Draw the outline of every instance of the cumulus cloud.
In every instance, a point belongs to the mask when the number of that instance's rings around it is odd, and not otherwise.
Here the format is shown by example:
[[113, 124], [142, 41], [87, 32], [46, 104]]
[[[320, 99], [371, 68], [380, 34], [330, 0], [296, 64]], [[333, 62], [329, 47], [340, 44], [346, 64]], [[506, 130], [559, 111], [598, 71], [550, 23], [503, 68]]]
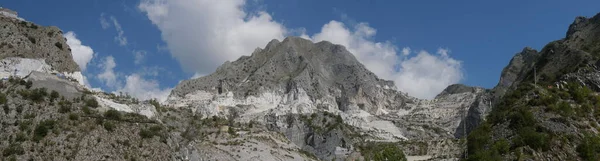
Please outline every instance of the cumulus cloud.
[[141, 100], [146, 100], [155, 98], [161, 102], [165, 101], [173, 88], [167, 88], [161, 89], [158, 82], [155, 80], [148, 80], [137, 74], [127, 75], [125, 82], [125, 86], [124, 86], [116, 91], [126, 93]]
[[82, 71], [85, 71], [87, 67], [87, 64], [90, 62], [94, 55], [94, 52], [92, 48], [88, 46], [82, 44], [82, 42], [77, 38], [75, 33], [73, 31], [69, 31], [63, 35], [67, 40], [67, 44], [71, 49], [71, 53], [74, 60], [78, 65]]
[[[377, 30], [371, 27], [366, 23], [352, 22], [349, 28], [343, 22], [331, 21], [323, 26], [320, 32], [310, 35], [306, 34], [305, 29], [287, 29], [281, 23], [275, 22], [268, 13], [263, 11], [255, 12], [246, 12], [244, 8], [246, 0], [215, 1], [207, 0], [142, 0], [138, 7], [160, 31], [169, 51], [180, 63], [183, 69], [189, 73], [194, 73], [193, 79], [213, 72], [217, 66], [228, 60], [234, 60], [243, 55], [249, 55], [255, 48], [264, 46], [272, 39], [280, 39], [289, 34], [296, 35], [316, 42], [324, 40], [343, 45], [356, 56], [359, 61], [381, 78], [394, 80], [400, 90], [420, 98], [432, 98], [450, 84], [458, 83], [463, 77], [461, 63], [449, 56], [449, 51], [441, 48], [437, 53], [433, 54], [423, 51], [416, 52], [407, 47], [400, 49], [395, 45], [388, 41], [379, 42], [374, 40]], [[410, 53], [417, 53], [415, 56]]]
[[192, 73], [207, 74], [213, 72], [219, 65], [228, 60], [234, 60], [243, 55], [249, 55], [256, 47], [263, 46], [273, 39], [282, 39], [286, 33], [286, 29], [282, 24], [275, 22], [269, 14], [265, 12], [248, 13], [244, 11], [245, 0], [229, 0], [225, 1], [203, 0], [142, 0], [138, 7], [141, 11], [145, 13], [152, 23], [156, 25], [162, 34], [162, 39], [165, 41], [170, 52], [180, 63], [185, 72]]
[[119, 86], [120, 85], [117, 79], [117, 75], [114, 70], [116, 66], [116, 64], [114, 60], [114, 57], [110, 56], [106, 56], [99, 65], [98, 67], [102, 69], [102, 73], [101, 73], [97, 75], [97, 79], [98, 79], [109, 87], [111, 88], [115, 88]]
[[325, 40], [334, 43], [346, 46], [347, 49], [356, 56], [359, 61], [381, 78], [393, 80], [401, 91], [406, 92], [415, 97], [431, 99], [444, 89], [451, 84], [458, 83], [463, 77], [461, 62], [450, 57], [448, 49], [439, 49], [437, 55], [431, 54], [426, 51], [420, 51], [416, 56], [410, 57], [411, 49], [407, 47], [403, 48], [398, 54], [396, 46], [389, 42], [378, 42], [372, 39], [376, 34], [376, 30], [365, 23], [358, 23], [352, 28], [346, 27], [343, 23], [336, 21], [332, 21], [324, 25], [319, 33], [317, 33], [310, 37], [314, 41], [321, 41]]

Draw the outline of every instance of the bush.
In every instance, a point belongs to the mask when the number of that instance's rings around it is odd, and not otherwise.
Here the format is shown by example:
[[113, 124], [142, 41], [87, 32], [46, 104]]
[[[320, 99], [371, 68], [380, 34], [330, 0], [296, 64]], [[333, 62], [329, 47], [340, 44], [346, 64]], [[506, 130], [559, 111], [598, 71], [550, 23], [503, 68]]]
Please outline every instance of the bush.
[[10, 156], [14, 154], [15, 155], [23, 155], [25, 151], [24, 150], [20, 144], [12, 143], [14, 144], [10, 144], [7, 148], [4, 149], [2, 153], [4, 157], [6, 157]]
[[112, 109], [109, 110], [104, 113], [104, 117], [108, 119], [115, 120], [121, 120], [122, 116], [120, 112], [116, 110]]
[[50, 100], [51, 102], [58, 98], [60, 97], [58, 96], [60, 96], [58, 92], [54, 90], [53, 89], [50, 95]]
[[576, 150], [581, 158], [584, 160], [591, 161], [596, 161], [600, 159], [600, 137], [596, 136], [588, 135], [586, 135], [582, 141], [577, 147]]
[[[18, 105], [16, 108], [16, 112], [20, 114], [20, 112], [21, 114], [23, 110], [23, 106], [22, 105]], [[6, 104], [5, 103], [5, 105], [6, 105]]]
[[512, 113], [509, 117], [510, 123], [510, 127], [516, 130], [526, 127], [530, 127], [534, 125], [536, 122], [536, 121], [532, 113], [528, 110], [524, 108], [521, 108], [517, 111]]
[[468, 140], [467, 144], [468, 143], [467, 147], [469, 152], [469, 155], [473, 155], [478, 151], [483, 151], [486, 145], [490, 143], [491, 143], [491, 125], [487, 122], [485, 122], [477, 128], [470, 132], [467, 138]]
[[22, 83], [22, 85], [25, 85], [27, 89], [30, 89], [32, 87], [33, 83], [31, 80], [26, 81], [26, 83], [24, 80], [20, 80], [25, 83]]
[[71, 120], [75, 121], [79, 120], [79, 115], [75, 113], [70, 113], [68, 117], [70, 121]]
[[2, 93], [0, 93], [0, 104], [4, 104], [7, 103], [7, 98], [6, 94]]
[[142, 129], [139, 133], [139, 135], [143, 138], [152, 138], [153, 136], [157, 136], [161, 135], [159, 134], [162, 130], [163, 129], [162, 127], [158, 125], [155, 125], [147, 129]]
[[510, 143], [505, 139], [501, 139], [497, 141], [496, 141], [493, 146], [493, 150], [498, 152], [500, 154], [507, 154], [510, 150]]
[[71, 111], [71, 103], [67, 101], [61, 101], [57, 104], [59, 104], [59, 110], [57, 110], [61, 113], [67, 113]]
[[27, 140], [27, 138], [25, 133], [21, 132], [17, 133], [16, 136], [15, 141], [20, 142], [28, 141]]
[[89, 107], [85, 106], [81, 108], [83, 109], [81, 110], [85, 113], [83, 114], [88, 114], [88, 115], [92, 113], [91, 109]]
[[384, 161], [406, 161], [405, 155], [401, 149], [397, 147], [397, 145], [393, 143], [368, 143], [368, 145], [364, 147], [361, 148], [361, 152], [365, 158], [365, 160]]
[[116, 127], [116, 125], [110, 121], [105, 121], [107, 122], [104, 122], [103, 126], [107, 131], [112, 132], [113, 132]]
[[565, 117], [569, 117], [572, 116], [573, 112], [573, 109], [571, 107], [569, 103], [565, 102], [561, 102], [560, 104], [559, 102], [558, 109], [560, 113], [559, 114]]
[[517, 146], [528, 146], [532, 148], [532, 149], [545, 151], [549, 149], [549, 142], [548, 144], [549, 137], [547, 134], [540, 132], [536, 132], [534, 128], [532, 127], [525, 127], [527, 128], [520, 129], [518, 132], [519, 137], [516, 137], [514, 141]]
[[56, 121], [52, 120], [46, 120], [41, 122], [35, 127], [33, 139], [34, 141], [38, 141], [42, 139], [47, 135], [48, 131], [55, 128]]
[[3, 108], [5, 114], [9, 114], [10, 110], [9, 106], [7, 105], [9, 104], [5, 104], [4, 103]]
[[32, 91], [29, 97], [32, 101], [37, 102], [42, 102], [44, 99], [48, 94], [46, 90], [46, 88], [40, 88], [36, 89], [32, 90]]
[[86, 100], [86, 106], [89, 107], [95, 108], [99, 107], [99, 105], [97, 101], [93, 98], [91, 99]]

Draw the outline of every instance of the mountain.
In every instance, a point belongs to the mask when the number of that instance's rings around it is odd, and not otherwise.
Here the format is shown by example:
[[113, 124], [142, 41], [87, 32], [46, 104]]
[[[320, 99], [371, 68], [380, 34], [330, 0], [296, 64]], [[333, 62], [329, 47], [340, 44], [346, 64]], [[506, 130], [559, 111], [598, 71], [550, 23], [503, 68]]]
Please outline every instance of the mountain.
[[600, 90], [599, 86], [600, 62], [600, 40], [598, 36], [600, 32], [600, 14], [590, 18], [578, 17], [570, 26], [564, 39], [551, 42], [538, 52], [527, 48], [513, 58], [510, 63], [503, 71], [501, 81], [495, 89], [500, 94], [494, 106], [487, 119], [468, 136], [468, 160], [600, 160], [600, 138], [597, 130], [600, 108], [600, 98], [597, 94]]
[[432, 100], [414, 98], [398, 90], [392, 81], [381, 79], [366, 68], [343, 46], [324, 41], [315, 42], [297, 37], [288, 37], [281, 41], [272, 39], [264, 48], [257, 48], [251, 54], [221, 65], [214, 73], [194, 79], [183, 81], [175, 87], [165, 102], [160, 103], [155, 100], [140, 101], [127, 95], [119, 95], [92, 90], [83, 85], [83, 78], [59, 29], [55, 27], [42, 27], [19, 18], [15, 12], [0, 8], [0, 76], [7, 78], [0, 83], [0, 130], [2, 160], [426, 160], [458, 160], [466, 156], [471, 160], [598, 160], [600, 149], [597, 120], [599, 115], [600, 98], [597, 94], [600, 89], [600, 28], [600, 14], [591, 18], [578, 17], [570, 27], [565, 38], [548, 44], [540, 52], [527, 47], [514, 56], [502, 72], [497, 86], [491, 89], [455, 84], [449, 86]]

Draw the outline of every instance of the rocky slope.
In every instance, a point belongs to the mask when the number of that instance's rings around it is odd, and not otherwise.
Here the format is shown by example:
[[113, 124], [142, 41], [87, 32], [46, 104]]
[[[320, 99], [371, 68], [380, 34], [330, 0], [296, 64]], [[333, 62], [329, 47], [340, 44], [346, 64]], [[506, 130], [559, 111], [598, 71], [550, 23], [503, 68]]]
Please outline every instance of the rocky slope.
[[600, 22], [600, 14], [590, 18], [578, 17], [570, 26], [565, 38], [549, 43], [539, 52], [527, 49], [513, 58], [510, 64], [503, 72], [503, 78], [496, 89], [502, 88], [505, 93], [503, 97], [498, 97], [496, 105], [490, 113], [488, 119], [471, 133], [468, 138], [469, 160], [600, 160], [600, 139], [598, 135], [598, 122], [600, 109], [599, 86], [600, 70], [598, 66], [600, 61], [600, 42], [598, 38]]
[[[251, 56], [244, 56], [233, 62], [227, 62], [217, 69], [215, 73], [195, 79], [183, 81], [172, 92], [166, 103], [174, 108], [190, 108], [204, 117], [226, 117], [242, 123], [253, 121], [267, 125], [269, 130], [282, 133], [295, 144], [316, 155], [319, 159], [346, 158], [353, 153], [360, 153], [361, 142], [372, 141], [379, 143], [388, 142], [407, 145], [420, 150], [404, 148], [409, 155], [413, 155], [444, 158], [455, 158], [459, 156], [462, 146], [458, 139], [479, 124], [489, 110], [490, 91], [485, 89], [460, 85], [451, 85], [433, 100], [421, 100], [397, 91], [393, 82], [380, 79], [361, 64], [344, 47], [324, 41], [316, 43], [297, 37], [289, 37], [282, 41], [273, 40], [263, 49], [256, 49]], [[333, 123], [324, 119], [321, 123], [313, 121], [326, 113], [339, 118]], [[468, 115], [469, 119], [466, 129], [462, 129], [462, 120]], [[351, 137], [355, 134], [363, 135], [360, 137]], [[353, 130], [343, 130], [347, 127]]]
[[[539, 52], [528, 48], [516, 54], [502, 73], [498, 84], [493, 90], [456, 84], [448, 87], [432, 100], [417, 99], [397, 90], [393, 82], [381, 79], [365, 68], [345, 47], [327, 42], [316, 43], [296, 37], [270, 41], [263, 49], [258, 48], [249, 56], [244, 56], [233, 62], [226, 62], [212, 74], [195, 79], [182, 81], [173, 91], [165, 103], [161, 104], [154, 100], [139, 101], [130, 97], [90, 90], [81, 84], [83, 79], [59, 30], [52, 27], [42, 27], [4, 13], [0, 17], [0, 46], [0, 75], [11, 78], [0, 83], [0, 106], [4, 107], [0, 115], [0, 149], [4, 160], [279, 160], [402, 160], [406, 159], [459, 160], [468, 144], [468, 155], [470, 160], [506, 160], [510, 159], [553, 160], [578, 159], [597, 160], [600, 152], [597, 118], [600, 105], [596, 92], [600, 91], [600, 44], [598, 40], [600, 16], [592, 18], [579, 18], [570, 26], [565, 39], [552, 42]], [[60, 77], [52, 73], [63, 73], [67, 77]], [[532, 76], [535, 67], [537, 76]]]
[[[15, 11], [15, 17], [4, 14], [0, 14], [0, 41], [0, 59], [11, 57], [38, 59], [43, 58], [48, 65], [52, 66], [56, 70], [60, 72], [66, 72], [70, 73], [80, 71], [79, 66], [74, 61], [71, 55], [70, 48], [66, 43], [66, 39], [62, 35], [62, 31], [56, 27], [52, 26], [50, 27], [40, 26], [30, 22], [18, 18]], [[7, 9], [2, 9], [2, 12], [11, 12]]]

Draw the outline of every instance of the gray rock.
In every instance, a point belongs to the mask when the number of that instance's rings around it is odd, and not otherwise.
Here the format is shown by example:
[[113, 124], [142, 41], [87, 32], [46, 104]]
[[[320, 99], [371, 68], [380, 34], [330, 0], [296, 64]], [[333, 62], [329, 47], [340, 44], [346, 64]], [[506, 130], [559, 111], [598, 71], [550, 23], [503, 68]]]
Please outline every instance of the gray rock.
[[66, 40], [62, 35], [62, 31], [56, 27], [52, 26], [48, 27], [37, 25], [33, 23], [5, 16], [0, 13], [0, 60], [9, 57], [15, 57], [41, 59], [45, 59], [46, 63], [52, 66], [56, 70], [60, 72], [71, 72], [80, 71], [79, 67], [72, 58], [70, 47], [66, 44]]

